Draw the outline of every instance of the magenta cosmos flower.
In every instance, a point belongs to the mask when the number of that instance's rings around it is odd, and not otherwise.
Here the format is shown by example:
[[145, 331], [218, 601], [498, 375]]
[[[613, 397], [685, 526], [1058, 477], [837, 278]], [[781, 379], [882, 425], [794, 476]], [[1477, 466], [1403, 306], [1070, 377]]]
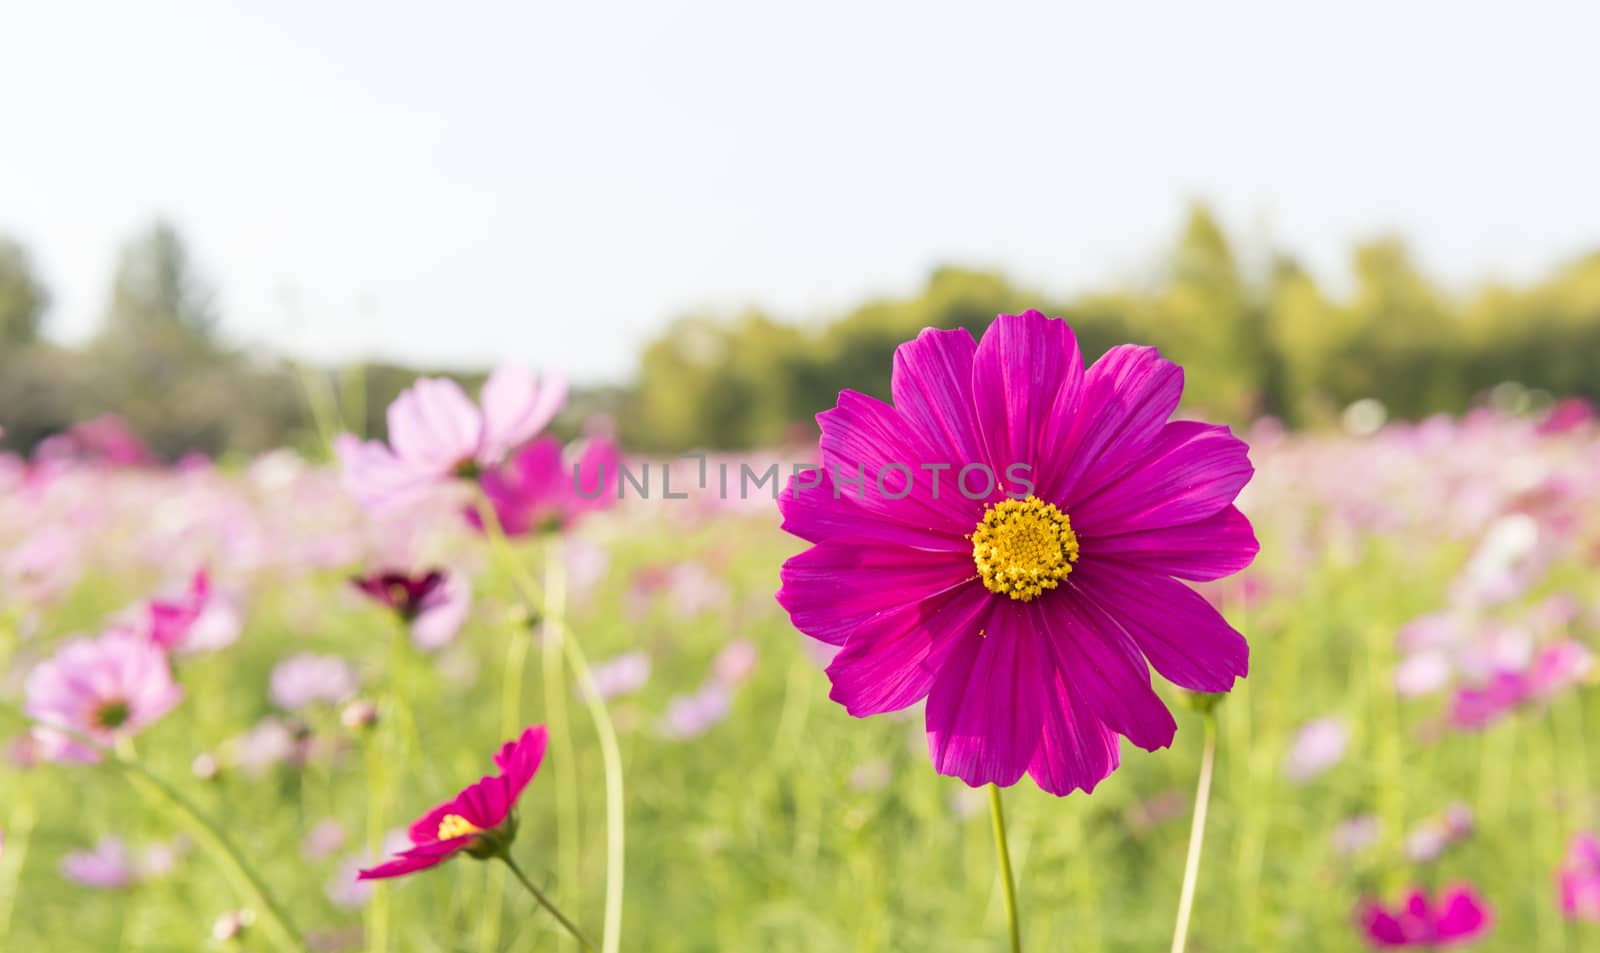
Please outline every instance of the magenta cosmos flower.
[[[604, 509], [616, 503], [621, 457], [615, 444], [606, 436], [587, 439], [568, 462], [561, 443], [547, 436], [528, 445], [503, 467], [483, 473], [479, 482], [485, 496], [493, 508], [503, 531], [510, 536], [522, 536], [537, 532], [567, 529], [588, 512]], [[483, 530], [482, 516], [471, 506], [465, 512], [466, 519], [475, 528]]]
[[115, 630], [96, 639], [77, 638], [62, 645], [55, 655], [36, 666], [29, 675], [25, 687], [25, 711], [41, 726], [35, 730], [45, 754], [57, 760], [92, 762], [100, 759], [97, 752], [56, 728], [67, 729], [109, 746], [134, 735], [167, 713], [182, 699], [182, 689], [174, 682], [166, 655], [160, 648], [133, 634]]
[[815, 545], [784, 565], [778, 599], [802, 633], [842, 649], [828, 667], [833, 698], [858, 717], [896, 710], [926, 699], [925, 720], [933, 766], [970, 784], [1013, 784], [1026, 772], [1047, 792], [1090, 790], [1119, 763], [1119, 734], [1148, 750], [1169, 746], [1177, 726], [1151, 685], [1148, 666], [1185, 689], [1225, 693], [1247, 670], [1248, 644], [1207, 601], [1179, 580], [1215, 580], [1246, 567], [1258, 549], [1249, 521], [1231, 504], [1253, 472], [1245, 444], [1223, 427], [1170, 419], [1182, 393], [1183, 370], [1148, 348], [1120, 345], [1086, 370], [1068, 324], [1034, 312], [999, 316], [978, 343], [964, 330], [927, 330], [895, 353], [891, 406], [848, 389], [820, 416], [822, 470], [797, 474], [782, 497], [783, 528]]
[[398, 852], [393, 860], [359, 872], [359, 880], [392, 878], [434, 867], [463, 852], [481, 859], [505, 853], [514, 839], [517, 826], [514, 809], [519, 797], [540, 766], [547, 746], [547, 732], [543, 725], [527, 728], [518, 739], [506, 743], [493, 759], [500, 774], [483, 777], [450, 800], [435, 807], [411, 825], [408, 834], [412, 846]]
[[405, 505], [426, 494], [432, 486], [457, 476], [470, 476], [503, 463], [512, 453], [539, 434], [561, 408], [566, 398], [566, 383], [556, 375], [542, 381], [525, 368], [506, 366], [494, 370], [481, 388], [481, 410], [452, 379], [422, 377], [398, 396], [387, 410], [388, 444], [342, 435], [335, 443], [347, 489], [364, 508], [379, 509]]
[[1570, 919], [1600, 922], [1600, 838], [1591, 833], [1581, 833], [1571, 838], [1566, 855], [1558, 871], [1557, 877], [1562, 913]]
[[1358, 920], [1369, 942], [1377, 948], [1436, 948], [1470, 943], [1484, 935], [1492, 926], [1492, 911], [1471, 886], [1460, 885], [1444, 889], [1433, 904], [1421, 889], [1413, 890], [1400, 907], [1389, 909], [1374, 901], [1364, 901], [1358, 909]]

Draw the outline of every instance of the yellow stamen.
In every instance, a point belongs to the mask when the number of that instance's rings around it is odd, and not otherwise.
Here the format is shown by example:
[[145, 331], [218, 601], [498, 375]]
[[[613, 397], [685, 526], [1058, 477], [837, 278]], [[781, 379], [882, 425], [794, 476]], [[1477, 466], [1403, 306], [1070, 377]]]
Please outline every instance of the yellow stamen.
[[973, 544], [973, 559], [983, 583], [991, 592], [1009, 596], [1012, 600], [1029, 601], [1058, 586], [1070, 572], [1079, 555], [1079, 544], [1068, 517], [1054, 505], [1030, 496], [1024, 499], [1008, 499], [990, 505], [970, 537]]
[[445, 840], [479, 832], [483, 830], [458, 814], [449, 814], [442, 818], [438, 830], [438, 840]]

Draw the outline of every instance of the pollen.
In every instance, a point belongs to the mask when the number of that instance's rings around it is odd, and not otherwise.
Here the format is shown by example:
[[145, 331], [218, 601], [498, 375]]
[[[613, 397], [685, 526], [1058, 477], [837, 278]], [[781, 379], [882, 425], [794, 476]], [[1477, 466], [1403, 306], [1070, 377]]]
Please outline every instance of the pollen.
[[458, 814], [450, 814], [443, 817], [439, 825], [437, 836], [439, 840], [446, 840], [466, 835], [478, 833], [483, 830]]
[[973, 559], [984, 586], [992, 592], [1025, 602], [1038, 597], [1045, 591], [1057, 588], [1079, 557], [1079, 543], [1067, 515], [1055, 506], [1031, 495], [1023, 499], [1007, 499], [988, 506], [980, 522], [970, 536], [973, 546]]

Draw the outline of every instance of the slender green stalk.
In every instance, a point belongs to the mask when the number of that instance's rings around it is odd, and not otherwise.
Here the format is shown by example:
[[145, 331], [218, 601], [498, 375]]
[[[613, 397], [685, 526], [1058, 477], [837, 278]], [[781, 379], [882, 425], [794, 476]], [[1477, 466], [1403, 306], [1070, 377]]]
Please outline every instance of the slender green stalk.
[[500, 857], [516, 878], [546, 911], [550, 913], [577, 942], [585, 953], [595, 953], [595, 947], [585, 934], [554, 905], [527, 877], [508, 853], [500, 853]]
[[208, 844], [230, 870], [255, 896], [266, 915], [266, 921], [276, 935], [280, 948], [298, 953], [309, 953], [309, 946], [265, 883], [221, 829], [191, 801], [173, 786], [136, 762], [116, 757], [113, 762], [152, 790], [162, 795], [190, 824], [199, 838]]
[[[514, 738], [521, 724], [521, 699], [529, 636], [524, 626], [517, 622], [507, 636], [504, 678], [502, 685], [500, 735], [504, 738]], [[491, 866], [488, 875], [488, 891], [485, 897], [478, 936], [480, 953], [492, 953], [498, 948], [502, 921], [502, 901], [505, 883], [505, 869]], [[565, 830], [563, 826], [558, 829], [558, 839]]]
[[1183, 881], [1171, 948], [1171, 953], [1184, 953], [1188, 931], [1197, 884], [1214, 767], [1217, 736], [1215, 711], [1208, 711], [1204, 714], [1205, 740], [1197, 786]]
[[619, 953], [623, 905], [625, 848], [623, 771], [620, 748], [614, 725], [580, 646], [567, 632], [562, 641], [575, 673], [583, 699], [597, 730], [605, 773], [607, 846], [607, 871], [604, 916], [604, 953]]
[[582, 839], [576, 754], [568, 708], [568, 690], [561, 644], [571, 638], [564, 628], [566, 605], [566, 572], [558, 534], [550, 534], [545, 541], [541, 655], [546, 718], [557, 758], [567, 766], [560, 772], [556, 792], [556, 806], [561, 840], [558, 846], [562, 891], [570, 907], [581, 913], [581, 888], [580, 851]]
[[[559, 611], [551, 613], [552, 602], [548, 594], [541, 596], [540, 588], [526, 568], [517, 558], [491, 505], [480, 496], [478, 510], [496, 556], [529, 605], [543, 605], [547, 636], [554, 631], [567, 660], [571, 664], [587, 709], [596, 726], [605, 772], [607, 849], [607, 867], [603, 948], [605, 953], [618, 953], [620, 945], [625, 849], [624, 803], [621, 753], [614, 726], [603, 698], [594, 682], [585, 656], [565, 624], [564, 574], [555, 578], [561, 582], [562, 594], [552, 605]], [[547, 553], [547, 564], [560, 562], [559, 537], [550, 537]], [[562, 774], [572, 779], [571, 771]]]
[[1000, 790], [998, 786], [992, 783], [988, 787], [989, 799], [998, 866], [1002, 884], [1005, 905], [1009, 927], [1010, 947], [1013, 953], [1021, 953], [1022, 947], [1015, 888], [1008, 845]]

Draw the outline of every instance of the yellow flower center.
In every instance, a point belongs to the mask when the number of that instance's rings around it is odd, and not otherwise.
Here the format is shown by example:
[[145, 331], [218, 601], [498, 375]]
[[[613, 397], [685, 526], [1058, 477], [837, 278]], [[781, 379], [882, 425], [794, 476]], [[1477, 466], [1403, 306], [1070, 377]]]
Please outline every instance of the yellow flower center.
[[1079, 555], [1079, 544], [1067, 514], [1032, 495], [1024, 499], [1008, 499], [990, 505], [970, 537], [973, 545], [973, 559], [985, 587], [996, 594], [1007, 595], [1014, 600], [1029, 601], [1054, 588], [1070, 573]]
[[479, 833], [482, 829], [458, 814], [449, 814], [442, 818], [438, 830], [438, 840], [445, 840], [471, 834]]

